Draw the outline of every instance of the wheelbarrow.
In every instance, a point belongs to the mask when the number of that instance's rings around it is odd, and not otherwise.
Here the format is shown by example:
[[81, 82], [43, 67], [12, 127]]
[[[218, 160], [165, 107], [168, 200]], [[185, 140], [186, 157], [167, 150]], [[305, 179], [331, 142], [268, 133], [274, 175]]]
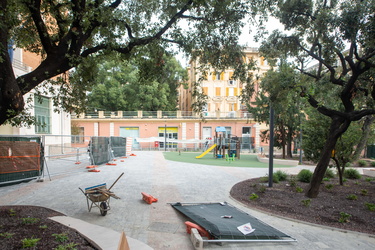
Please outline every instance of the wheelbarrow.
[[110, 209], [110, 198], [112, 197], [116, 199], [120, 199], [120, 198], [110, 191], [117, 181], [121, 178], [124, 173], [123, 172], [111, 186], [108, 190], [105, 183], [86, 188], [83, 190], [79, 188], [85, 196], [86, 197], [87, 205], [89, 212], [90, 212], [93, 207], [94, 206], [98, 207], [102, 216], [105, 216]]

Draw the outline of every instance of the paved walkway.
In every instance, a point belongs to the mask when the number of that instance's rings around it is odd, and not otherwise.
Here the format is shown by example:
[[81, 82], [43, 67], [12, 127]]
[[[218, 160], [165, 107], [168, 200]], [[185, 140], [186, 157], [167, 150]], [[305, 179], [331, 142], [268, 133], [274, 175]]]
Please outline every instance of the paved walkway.
[[[71, 174], [52, 176], [52, 181], [36, 182], [25, 183], [6, 187], [0, 187], [1, 193], [0, 205], [37, 205], [47, 207], [61, 212], [74, 219], [78, 219], [96, 226], [102, 227], [119, 234], [122, 230], [134, 242], [147, 245], [156, 250], [172, 249], [185, 250], [194, 249], [186, 232], [184, 224], [185, 218], [171, 207], [168, 203], [181, 202], [186, 203], [193, 202], [211, 202], [226, 201], [296, 239], [296, 243], [230, 243], [222, 245], [209, 244], [204, 248], [211, 249], [348, 249], [374, 249], [375, 243], [375, 237], [353, 232], [344, 232], [327, 228], [283, 219], [244, 207], [229, 197], [229, 191], [235, 183], [251, 178], [264, 176], [268, 173], [268, 169], [243, 168], [210, 166], [175, 162], [165, 160], [161, 152], [134, 152], [138, 156], [129, 157], [122, 162], [116, 160], [117, 166], [102, 165], [99, 173], [87, 172], [84, 166], [77, 166], [77, 171]], [[112, 184], [123, 171], [125, 175], [117, 182], [112, 190], [121, 200], [110, 199], [111, 209], [105, 217], [101, 216], [98, 209], [94, 208], [90, 213], [87, 208], [86, 199], [78, 187], [84, 188], [106, 182], [108, 186]], [[142, 199], [141, 192], [147, 192], [160, 200], [150, 205], [146, 204]], [[298, 173], [301, 168], [310, 168], [307, 166], [300, 166], [293, 168], [286, 168], [282, 170], [292, 173]], [[53, 168], [53, 162], [48, 162], [49, 169]], [[113, 237], [110, 242], [119, 242]]]

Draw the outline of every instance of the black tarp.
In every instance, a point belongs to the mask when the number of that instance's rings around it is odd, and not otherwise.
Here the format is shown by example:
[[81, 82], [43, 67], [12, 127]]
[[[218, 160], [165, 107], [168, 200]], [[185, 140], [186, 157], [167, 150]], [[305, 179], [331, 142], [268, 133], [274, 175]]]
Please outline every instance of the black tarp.
[[[283, 233], [269, 225], [248, 214], [225, 202], [219, 202], [217, 203], [203, 203], [191, 204], [177, 203], [171, 204], [174, 208], [192, 220], [192, 222], [202, 227], [211, 234], [212, 237], [216, 239], [235, 240], [276, 240], [280, 239], [280, 241], [291, 237]], [[244, 235], [237, 227], [250, 223], [252, 228], [255, 229], [252, 233]]]

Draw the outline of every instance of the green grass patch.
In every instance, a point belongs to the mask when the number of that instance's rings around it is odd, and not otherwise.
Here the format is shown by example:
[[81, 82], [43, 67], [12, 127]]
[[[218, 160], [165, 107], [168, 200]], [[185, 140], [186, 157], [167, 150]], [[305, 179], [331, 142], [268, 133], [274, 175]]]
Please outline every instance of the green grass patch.
[[[268, 168], [270, 164], [266, 163], [259, 162], [256, 155], [251, 155], [245, 154], [241, 155], [239, 161], [237, 158], [233, 161], [226, 161], [225, 158], [221, 158], [215, 159], [212, 152], [209, 153], [203, 157], [198, 159], [194, 157], [201, 155], [201, 152], [181, 152], [181, 154], [178, 152], [163, 152], [164, 156], [166, 160], [181, 162], [196, 164], [210, 165], [214, 166], [237, 167], [260, 168]], [[276, 164], [274, 163], [273, 168], [280, 168], [295, 167], [295, 166]]]

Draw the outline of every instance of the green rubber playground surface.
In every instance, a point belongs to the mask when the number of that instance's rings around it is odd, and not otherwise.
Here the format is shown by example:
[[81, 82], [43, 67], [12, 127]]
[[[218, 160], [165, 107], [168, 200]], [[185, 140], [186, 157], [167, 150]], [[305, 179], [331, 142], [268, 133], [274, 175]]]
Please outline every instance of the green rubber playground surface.
[[[241, 155], [239, 160], [235, 158], [235, 161], [227, 161], [221, 158], [215, 159], [212, 152], [198, 159], [194, 157], [201, 155], [202, 152], [194, 152], [196, 153], [188, 152], [163, 152], [165, 159], [173, 161], [189, 163], [198, 164], [231, 167], [238, 167], [261, 168], [268, 168], [270, 164], [266, 163], [262, 163], [258, 161], [256, 155], [251, 155], [245, 154]], [[279, 168], [296, 167], [289, 165], [282, 165], [274, 163], [273, 168]]]

